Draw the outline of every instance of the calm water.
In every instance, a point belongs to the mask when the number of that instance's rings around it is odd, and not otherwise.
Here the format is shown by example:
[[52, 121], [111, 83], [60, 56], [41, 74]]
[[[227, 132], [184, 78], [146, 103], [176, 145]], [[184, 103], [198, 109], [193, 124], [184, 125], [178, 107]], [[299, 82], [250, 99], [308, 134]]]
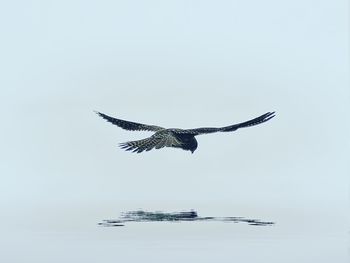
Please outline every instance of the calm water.
[[[104, 219], [101, 215], [107, 215], [106, 211], [95, 210], [91, 213], [91, 208], [71, 209], [60, 208], [44, 211], [40, 214], [33, 213], [14, 218], [9, 215], [5, 216], [6, 224], [2, 224], [1, 253], [2, 262], [94, 262], [232, 262], [236, 261], [245, 262], [288, 262], [292, 263], [327, 262], [348, 263], [348, 234], [341, 231], [342, 225], [330, 222], [327, 218], [308, 217], [309, 221], [304, 218], [296, 218], [292, 220], [282, 216], [273, 219], [274, 223], [267, 226], [258, 226], [249, 224], [248, 218], [239, 217], [242, 221], [231, 222], [223, 217], [205, 220], [137, 220], [133, 219], [126, 222], [124, 227], [104, 227], [97, 224]], [[258, 221], [270, 222], [271, 218], [262, 218]], [[119, 213], [115, 213], [117, 220], [125, 220], [125, 216], [118, 219]], [[198, 217], [203, 219], [199, 213]]]

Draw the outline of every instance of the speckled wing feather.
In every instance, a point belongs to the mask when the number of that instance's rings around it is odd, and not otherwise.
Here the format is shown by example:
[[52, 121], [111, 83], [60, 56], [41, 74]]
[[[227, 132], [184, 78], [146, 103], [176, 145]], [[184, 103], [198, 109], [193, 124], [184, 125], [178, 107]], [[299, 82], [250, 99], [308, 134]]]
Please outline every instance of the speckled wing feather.
[[187, 134], [191, 134], [195, 136], [198, 135], [211, 133], [218, 132], [229, 132], [234, 131], [240, 128], [243, 128], [252, 126], [260, 124], [265, 122], [271, 119], [275, 116], [274, 113], [276, 112], [268, 112], [258, 117], [248, 121], [232, 125], [219, 128], [210, 128], [212, 127], [204, 128], [190, 129], [184, 130], [180, 130], [179, 133]]
[[133, 122], [120, 119], [114, 118], [102, 113], [98, 112], [96, 112], [96, 113], [107, 121], [122, 128], [126, 130], [133, 131], [159, 131], [164, 129], [164, 128], [157, 126], [153, 125], [149, 125]]
[[135, 141], [131, 141], [123, 143], [120, 144], [120, 147], [125, 150], [140, 153], [144, 151], [149, 151], [153, 149], [153, 148], [158, 149], [165, 147], [180, 147], [182, 143], [175, 137], [173, 133], [167, 130], [164, 130], [164, 132], [159, 132], [145, 139]]

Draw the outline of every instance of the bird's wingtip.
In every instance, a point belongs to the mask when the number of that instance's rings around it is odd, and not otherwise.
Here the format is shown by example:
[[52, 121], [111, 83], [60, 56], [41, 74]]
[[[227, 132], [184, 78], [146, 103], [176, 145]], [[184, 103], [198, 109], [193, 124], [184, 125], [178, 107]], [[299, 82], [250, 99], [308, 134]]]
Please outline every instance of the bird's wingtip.
[[99, 116], [105, 119], [105, 117], [106, 115], [98, 111], [94, 110], [94, 114], [95, 113]]
[[268, 112], [265, 114], [265, 118], [268, 118], [273, 117], [277, 114], [276, 113], [275, 111], [271, 111], [273, 112]]
[[271, 112], [270, 112], [265, 116], [264, 121], [265, 122], [275, 117], [276, 115], [275, 116], [275, 111]]

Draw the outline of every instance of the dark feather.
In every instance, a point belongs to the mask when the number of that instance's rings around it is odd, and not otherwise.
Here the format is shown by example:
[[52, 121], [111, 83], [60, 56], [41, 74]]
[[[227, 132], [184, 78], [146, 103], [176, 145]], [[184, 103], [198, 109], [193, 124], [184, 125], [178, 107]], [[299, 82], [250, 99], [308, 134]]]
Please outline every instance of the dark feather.
[[126, 130], [133, 131], [158, 131], [164, 129], [164, 128], [157, 126], [153, 125], [149, 125], [133, 122], [120, 119], [114, 118], [102, 113], [98, 112], [96, 112], [99, 116], [103, 118], [107, 121], [122, 128]]
[[234, 131], [240, 128], [243, 128], [252, 126], [260, 124], [267, 121], [271, 119], [275, 116], [274, 113], [276, 112], [268, 112], [258, 117], [248, 121], [228, 126], [218, 128], [212, 127], [199, 128], [193, 129], [181, 130], [179, 131], [180, 133], [191, 134], [195, 136], [197, 135], [213, 133], [218, 132], [229, 132]]

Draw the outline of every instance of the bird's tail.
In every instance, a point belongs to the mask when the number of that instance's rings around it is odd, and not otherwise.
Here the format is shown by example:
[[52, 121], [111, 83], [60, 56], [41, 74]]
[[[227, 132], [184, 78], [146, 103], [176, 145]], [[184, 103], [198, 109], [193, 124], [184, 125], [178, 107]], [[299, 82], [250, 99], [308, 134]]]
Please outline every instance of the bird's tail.
[[130, 141], [122, 143], [119, 144], [119, 147], [127, 151], [130, 151], [140, 153], [144, 151], [148, 151], [155, 147], [155, 140], [154, 140], [150, 137], [148, 138], [135, 141]]

